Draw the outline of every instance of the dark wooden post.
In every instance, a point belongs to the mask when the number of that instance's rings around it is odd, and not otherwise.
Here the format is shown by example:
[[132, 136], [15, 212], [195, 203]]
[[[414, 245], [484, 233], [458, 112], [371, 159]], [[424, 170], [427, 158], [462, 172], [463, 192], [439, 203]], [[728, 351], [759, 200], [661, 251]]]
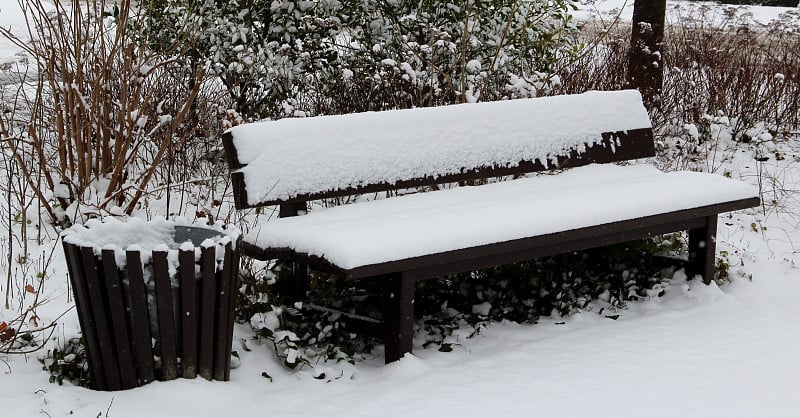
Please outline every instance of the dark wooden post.
[[664, 33], [666, 6], [666, 0], [635, 0], [632, 25], [631, 48], [629, 56], [629, 65], [627, 77], [628, 87], [637, 89], [643, 94], [645, 105], [649, 108], [657, 107], [660, 101], [663, 81], [663, 63], [662, 48]]
[[690, 279], [697, 275], [701, 275], [705, 284], [710, 284], [714, 277], [715, 267], [716, 239], [717, 219], [717, 214], [706, 217], [705, 227], [697, 228], [688, 230], [689, 240], [689, 260], [687, 268], [687, 274]]
[[[305, 296], [310, 286], [310, 281], [307, 263], [292, 261], [290, 266], [292, 270], [291, 279], [282, 283], [278, 283], [277, 289], [279, 294], [282, 298], [286, 298], [292, 302], [302, 300]], [[301, 216], [305, 214], [307, 210], [307, 203], [303, 201], [299, 202], [294, 202], [280, 205], [279, 210], [279, 218]]]
[[389, 363], [400, 359], [406, 353], [412, 352], [413, 325], [414, 319], [414, 278], [404, 273], [398, 273], [378, 278], [378, 280], [383, 280], [383, 315], [384, 329], [385, 363]]

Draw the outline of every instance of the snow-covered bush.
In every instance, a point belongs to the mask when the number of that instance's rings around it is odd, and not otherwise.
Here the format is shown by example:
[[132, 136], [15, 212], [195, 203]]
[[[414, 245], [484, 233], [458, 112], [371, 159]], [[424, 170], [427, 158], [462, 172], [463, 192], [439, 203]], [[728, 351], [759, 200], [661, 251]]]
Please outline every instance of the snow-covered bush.
[[[720, 164], [708, 161], [709, 155], [715, 155], [716, 145], [722, 141], [749, 142], [756, 131], [771, 135], [770, 141], [779, 144], [795, 140], [800, 124], [800, 44], [800, 12], [788, 12], [767, 24], [756, 22], [746, 8], [724, 9], [697, 4], [677, 6], [675, 12], [679, 17], [667, 23], [664, 50], [665, 72], [661, 106], [650, 109], [659, 147], [659, 158], [664, 168], [710, 170]], [[608, 31], [588, 25], [582, 35], [586, 39], [596, 39], [599, 33], [601, 41], [595, 50], [575, 61], [561, 73], [562, 87], [558, 92], [579, 93], [590, 89], [615, 90], [624, 87], [630, 32], [629, 28], [621, 27]]]
[[170, 0], [149, 0], [147, 39], [158, 41], [153, 46], [170, 45], [178, 39], [192, 46], [185, 58], [189, 60], [210, 59], [214, 73], [222, 79], [236, 104], [236, 110], [248, 118], [298, 116], [435, 105], [459, 102], [533, 96], [548, 92], [555, 81], [551, 72], [556, 62], [578, 51], [573, 36], [576, 30], [569, 13], [575, 7], [572, 0], [538, 0], [522, 2], [503, 0], [465, 0], [444, 2], [399, 0], [387, 2], [345, 0], [291, 1], [240, 0], [231, 2]]
[[[95, 212], [130, 213], [137, 208], [172, 152], [195, 136], [199, 105], [195, 102], [203, 86], [200, 82], [186, 88], [174, 81], [186, 75], [185, 67], [174, 58], [183, 52], [181, 45], [175, 44], [169, 54], [140, 46], [131, 28], [142, 24], [145, 16], [130, 7], [129, 2], [115, 3], [97, 0], [87, 2], [35, 1], [20, 3], [26, 15], [31, 41], [26, 42], [7, 31], [2, 32], [23, 49], [35, 70], [23, 81], [19, 94], [27, 97], [27, 114], [3, 115], [3, 145], [8, 148], [24, 178], [52, 221], [69, 223], [90, 204]], [[205, 66], [198, 66], [194, 75], [197, 80], [204, 80]]]

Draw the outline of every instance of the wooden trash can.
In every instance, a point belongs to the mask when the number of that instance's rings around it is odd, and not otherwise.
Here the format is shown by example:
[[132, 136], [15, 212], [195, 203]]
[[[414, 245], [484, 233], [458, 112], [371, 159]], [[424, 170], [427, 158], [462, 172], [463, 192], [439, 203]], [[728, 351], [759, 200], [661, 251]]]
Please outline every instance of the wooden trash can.
[[133, 218], [125, 222], [108, 217], [105, 221], [92, 220], [64, 231], [62, 241], [94, 388], [100, 390], [117, 390], [137, 387], [155, 380], [171, 380], [178, 377], [193, 378], [198, 375], [210, 380], [229, 380], [238, 258], [238, 231], [216, 227], [197, 226], [171, 221], [144, 221]]

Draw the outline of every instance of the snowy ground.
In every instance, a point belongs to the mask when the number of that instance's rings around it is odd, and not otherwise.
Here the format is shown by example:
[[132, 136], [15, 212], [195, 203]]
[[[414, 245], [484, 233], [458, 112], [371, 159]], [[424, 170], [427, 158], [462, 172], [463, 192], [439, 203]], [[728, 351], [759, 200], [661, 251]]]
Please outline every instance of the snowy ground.
[[[475, 338], [458, 340], [453, 352], [445, 353], [415, 345], [415, 354], [385, 367], [380, 354], [322, 382], [313, 378], [311, 370], [288, 372], [275, 360], [270, 348], [247, 341], [247, 352], [240, 341], [251, 333], [244, 327], [237, 328], [234, 349], [241, 355], [241, 366], [231, 371], [231, 382], [208, 382], [201, 379], [151, 383], [145, 387], [113, 393], [96, 392], [68, 384], [52, 385], [34, 355], [0, 357], [0, 415], [7, 417], [107, 416], [112, 417], [175, 416], [209, 417], [230, 416], [454, 416], [600, 416], [795, 417], [800, 399], [800, 328], [798, 298], [800, 291], [800, 203], [789, 195], [781, 195], [781, 210], [751, 210], [720, 221], [719, 249], [730, 253], [735, 281], [718, 288], [676, 278], [663, 297], [631, 304], [615, 321], [592, 312], [542, 320], [538, 325], [493, 324]], [[57, 244], [44, 293], [50, 301], [38, 313], [45, 322], [70, 308], [63, 257]], [[788, 190], [800, 190], [800, 165], [792, 154], [782, 163], [765, 162], [761, 168], [764, 175], [775, 174]], [[74, 309], [62, 318], [56, 333], [61, 339], [77, 335], [78, 327]], [[16, 0], [0, 0], [0, 25], [15, 21]], [[754, 170], [743, 156], [737, 175], [755, 184]], [[0, 44], [0, 58], [14, 55], [6, 44]], [[0, 320], [14, 315], [0, 309]], [[273, 377], [272, 382], [261, 375], [264, 371]]]

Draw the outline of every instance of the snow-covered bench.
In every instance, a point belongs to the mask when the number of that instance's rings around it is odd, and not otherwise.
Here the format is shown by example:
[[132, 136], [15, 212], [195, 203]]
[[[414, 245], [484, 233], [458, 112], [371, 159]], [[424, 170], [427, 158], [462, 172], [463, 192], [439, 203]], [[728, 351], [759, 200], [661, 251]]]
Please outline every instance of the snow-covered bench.
[[[279, 218], [265, 222], [244, 237], [244, 253], [259, 259], [285, 258], [297, 263], [299, 289], [304, 289], [306, 264], [352, 279], [375, 277], [384, 282], [385, 361], [394, 361], [412, 349], [414, 281], [688, 229], [690, 250], [687, 271], [710, 282], [714, 272], [717, 214], [759, 205], [758, 193], [749, 185], [713, 174], [689, 172], [664, 173], [651, 166], [603, 164], [654, 156], [651, 123], [637, 91], [619, 91], [440, 107], [272, 121], [237, 126], [223, 135], [237, 209], [280, 204]], [[544, 171], [554, 174], [541, 175], [475, 186], [446, 188], [426, 193], [391, 193], [391, 197], [308, 211], [307, 201], [359, 194], [421, 188], [433, 188], [446, 183], [474, 184], [482, 179]]]

